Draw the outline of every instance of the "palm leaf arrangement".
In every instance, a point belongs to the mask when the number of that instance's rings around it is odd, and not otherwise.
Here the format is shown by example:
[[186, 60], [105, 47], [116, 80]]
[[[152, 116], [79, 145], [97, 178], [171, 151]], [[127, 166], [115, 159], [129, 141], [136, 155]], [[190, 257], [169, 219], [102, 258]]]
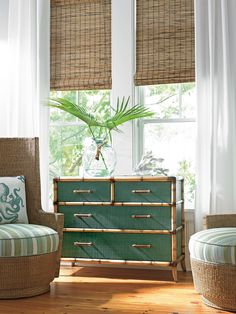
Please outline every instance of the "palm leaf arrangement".
[[94, 138], [93, 127], [100, 128], [105, 128], [111, 140], [111, 130], [119, 131], [118, 125], [119, 126], [131, 120], [153, 116], [154, 113], [149, 110], [149, 109], [142, 105], [137, 105], [130, 108], [128, 107], [130, 96], [125, 100], [124, 96], [121, 101], [118, 97], [116, 109], [111, 109], [111, 114], [113, 110], [113, 113], [107, 118], [103, 120], [105, 121], [100, 121], [95, 115], [88, 112], [80, 105], [74, 103], [64, 98], [55, 98], [51, 98], [48, 104], [51, 107], [59, 109], [71, 114], [83, 121], [85, 123], [86, 123], [93, 137]]
[[[112, 137], [111, 134], [112, 130], [116, 131], [120, 131], [118, 127], [128, 121], [140, 118], [151, 117], [154, 113], [147, 108], [141, 105], [137, 105], [133, 107], [128, 107], [130, 98], [125, 99], [124, 96], [121, 101], [118, 98], [116, 109], [111, 108], [108, 114], [106, 114], [102, 117], [98, 115], [91, 113], [82, 106], [71, 101], [65, 98], [51, 98], [48, 104], [49, 107], [56, 108], [64, 111], [76, 117], [82, 121], [87, 125], [90, 132], [95, 143], [96, 143], [95, 149], [94, 151], [92, 147], [92, 158], [88, 150], [83, 155], [83, 164], [89, 164], [88, 168], [96, 168], [98, 163], [102, 163], [102, 168], [105, 167], [104, 172], [102, 169], [102, 173], [106, 175], [110, 174], [114, 171], [115, 163], [111, 162], [112, 163], [107, 162], [106, 156], [106, 151], [107, 143], [112, 141]], [[93, 111], [97, 112], [101, 104], [97, 104], [97, 108]], [[88, 175], [92, 174], [94, 177], [94, 172], [90, 172], [87, 170]], [[102, 140], [98, 139], [102, 137]]]

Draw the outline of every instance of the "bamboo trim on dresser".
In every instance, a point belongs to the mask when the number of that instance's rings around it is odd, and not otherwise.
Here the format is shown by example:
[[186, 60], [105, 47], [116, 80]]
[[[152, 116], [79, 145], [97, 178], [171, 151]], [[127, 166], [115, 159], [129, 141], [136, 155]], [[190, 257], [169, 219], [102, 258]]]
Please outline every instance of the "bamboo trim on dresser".
[[115, 188], [114, 181], [111, 181], [111, 202], [114, 203], [115, 199]]
[[87, 263], [96, 264], [104, 264], [120, 265], [124, 264], [127, 265], [148, 266], [165, 267], [170, 266], [171, 268], [172, 262], [166, 262], [150, 261], [146, 261], [126, 260], [122, 260], [102, 259], [97, 259], [77, 258], [62, 258], [62, 261], [75, 263], [77, 262], [81, 263], [85, 262], [87, 265]]
[[54, 178], [53, 181], [53, 193], [54, 191], [53, 202], [54, 212], [57, 213], [58, 211], [58, 201], [57, 203], [58, 195], [58, 191], [57, 178]]
[[67, 206], [106, 206], [110, 205], [119, 206], [141, 206], [164, 207], [164, 206], [167, 207], [174, 206], [182, 203], [182, 201], [178, 201], [176, 204], [172, 203], [156, 203], [138, 202], [97, 202], [64, 202], [60, 201], [59, 203], [58, 201], [58, 205]]
[[149, 202], [114, 202], [114, 205], [117, 206], [153, 206], [157, 207], [162, 206], [160, 207], [164, 206], [168, 206], [166, 207], [172, 206], [179, 205], [177, 204], [181, 204], [184, 202], [181, 200], [179, 201], [174, 203], [174, 202], [169, 203], [163, 202], [156, 202], [158, 203], [151, 202], [147, 203]]
[[80, 232], [103, 233], [122, 233], [141, 234], [170, 234], [175, 235], [177, 231], [182, 229], [182, 226], [180, 226], [180, 227], [172, 231], [173, 230], [149, 230], [141, 229], [143, 230], [133, 229], [103, 229], [85, 228], [64, 228], [63, 231], [66, 232]]
[[84, 262], [87, 264], [99, 264], [110, 265], [108, 264], [115, 265], [128, 265], [145, 266], [164, 267], [176, 267], [184, 258], [183, 254], [175, 261], [167, 262], [151, 261], [147, 261], [127, 260], [121, 260], [103, 259], [99, 259], [79, 258], [62, 258], [61, 260], [65, 262], [79, 263], [83, 263]]
[[[59, 177], [55, 178], [56, 181], [61, 182], [94, 182], [94, 178], [80, 177], [71, 177], [67, 176], [69, 177]], [[96, 181], [105, 182], [110, 182], [112, 179], [113, 178], [103, 177], [96, 177]]]
[[[185, 234], [186, 230], [185, 227], [185, 221], [184, 204], [184, 181], [182, 182], [181, 193], [181, 198], [183, 201], [181, 208], [182, 210], [182, 225], [183, 227], [181, 233], [181, 253], [184, 257], [185, 256], [185, 243], [186, 239]], [[185, 258], [183, 258], [181, 261], [181, 267], [183, 271], [186, 271], [186, 267]]]
[[163, 206], [167, 207], [172, 206], [172, 203], [159, 203], [161, 202], [156, 203], [140, 202], [114, 202], [114, 205], [117, 206], [154, 206], [158, 207]]
[[175, 230], [176, 228], [176, 183], [174, 182], [172, 182], [171, 186], [172, 194], [171, 207], [172, 205], [171, 209], [172, 215], [171, 214], [172, 220], [171, 219], [172, 226], [171, 224], [172, 230]]
[[58, 205], [65, 206], [105, 206], [112, 205], [112, 202], [64, 202], [60, 201], [59, 203], [58, 201]]
[[[144, 182], [148, 181], [149, 182], [153, 182], [157, 181], [155, 176], [144, 176], [146, 177], [140, 176], [119, 176], [115, 177], [96, 177], [96, 181], [107, 182], [118, 182], [122, 181], [137, 182]], [[67, 176], [65, 177], [61, 176], [63, 177], [58, 177], [53, 180], [60, 182], [63, 181], [72, 182], [76, 181], [81, 182], [94, 182], [94, 178], [90, 177], [73, 177]], [[171, 182], [175, 182], [176, 180], [181, 178], [168, 176], [164, 176], [162, 177], [158, 177], [158, 181]]]
[[183, 260], [185, 257], [186, 256], [182, 255], [174, 262], [171, 263], [176, 263], [176, 267], [178, 263], [182, 261], [180, 260]]
[[[151, 182], [155, 182], [157, 177], [153, 176], [144, 176], [146, 177], [140, 176], [130, 176], [119, 176], [114, 178], [114, 181], [118, 182], [122, 181], [135, 182], [144, 182], [146, 181]], [[162, 177], [158, 177], [158, 181], [171, 182], [169, 181], [175, 182], [176, 178], [177, 177], [170, 177], [164, 176]]]
[[[177, 234], [175, 233], [173, 234], [172, 235], [172, 261], [176, 261], [177, 259]], [[172, 226], [172, 230], [176, 230], [176, 206], [172, 206], [171, 208]], [[176, 204], [176, 181], [172, 181], [171, 187], [172, 191], [172, 203]], [[177, 267], [175, 266], [172, 267], [172, 272], [174, 280], [177, 281]]]

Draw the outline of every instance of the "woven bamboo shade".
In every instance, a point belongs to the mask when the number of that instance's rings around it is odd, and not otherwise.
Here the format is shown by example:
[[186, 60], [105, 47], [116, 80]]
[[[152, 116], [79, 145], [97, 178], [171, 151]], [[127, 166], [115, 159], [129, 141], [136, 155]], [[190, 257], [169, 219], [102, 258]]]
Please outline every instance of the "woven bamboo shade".
[[194, 36], [194, 0], [136, 0], [136, 9], [137, 15], [136, 20], [137, 24], [136, 45], [136, 66], [135, 85], [141, 85], [162, 84], [173, 83], [190, 82], [195, 80]]
[[51, 0], [51, 90], [75, 90], [98, 89], [111, 89], [111, 0]]

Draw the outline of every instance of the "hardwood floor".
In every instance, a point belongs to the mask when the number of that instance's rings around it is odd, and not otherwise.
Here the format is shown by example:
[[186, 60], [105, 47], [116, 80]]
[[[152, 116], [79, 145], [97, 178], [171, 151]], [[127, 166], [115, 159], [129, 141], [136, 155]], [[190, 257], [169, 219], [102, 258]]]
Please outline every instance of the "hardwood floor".
[[178, 272], [179, 279], [178, 283], [173, 282], [171, 272], [169, 271], [111, 268], [102, 268], [88, 267], [84, 268], [76, 267], [63, 267], [61, 270], [61, 276], [51, 284], [51, 291], [43, 295], [31, 298], [15, 300], [0, 300], [0, 313], [7, 314], [40, 314], [55, 313], [68, 314], [72, 313], [87, 314], [105, 313], [110, 314], [170, 314], [229, 313], [224, 311], [217, 310], [206, 306], [201, 302], [201, 297], [196, 293], [194, 289], [190, 272], [184, 273]]

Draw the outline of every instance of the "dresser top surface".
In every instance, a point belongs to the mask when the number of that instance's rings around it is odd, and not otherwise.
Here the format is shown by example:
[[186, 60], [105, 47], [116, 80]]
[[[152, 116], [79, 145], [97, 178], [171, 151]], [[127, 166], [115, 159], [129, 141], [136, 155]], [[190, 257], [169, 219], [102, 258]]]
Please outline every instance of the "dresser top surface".
[[166, 181], [171, 182], [182, 181], [184, 177], [170, 176], [124, 176], [104, 177], [91, 177], [67, 176], [63, 176], [65, 177], [60, 177], [54, 178], [54, 182], [61, 181], [75, 181], [100, 182], [123, 182], [127, 181], [129, 182], [133, 181], [135, 182], [154, 181], [161, 182], [159, 181], [168, 182]]

